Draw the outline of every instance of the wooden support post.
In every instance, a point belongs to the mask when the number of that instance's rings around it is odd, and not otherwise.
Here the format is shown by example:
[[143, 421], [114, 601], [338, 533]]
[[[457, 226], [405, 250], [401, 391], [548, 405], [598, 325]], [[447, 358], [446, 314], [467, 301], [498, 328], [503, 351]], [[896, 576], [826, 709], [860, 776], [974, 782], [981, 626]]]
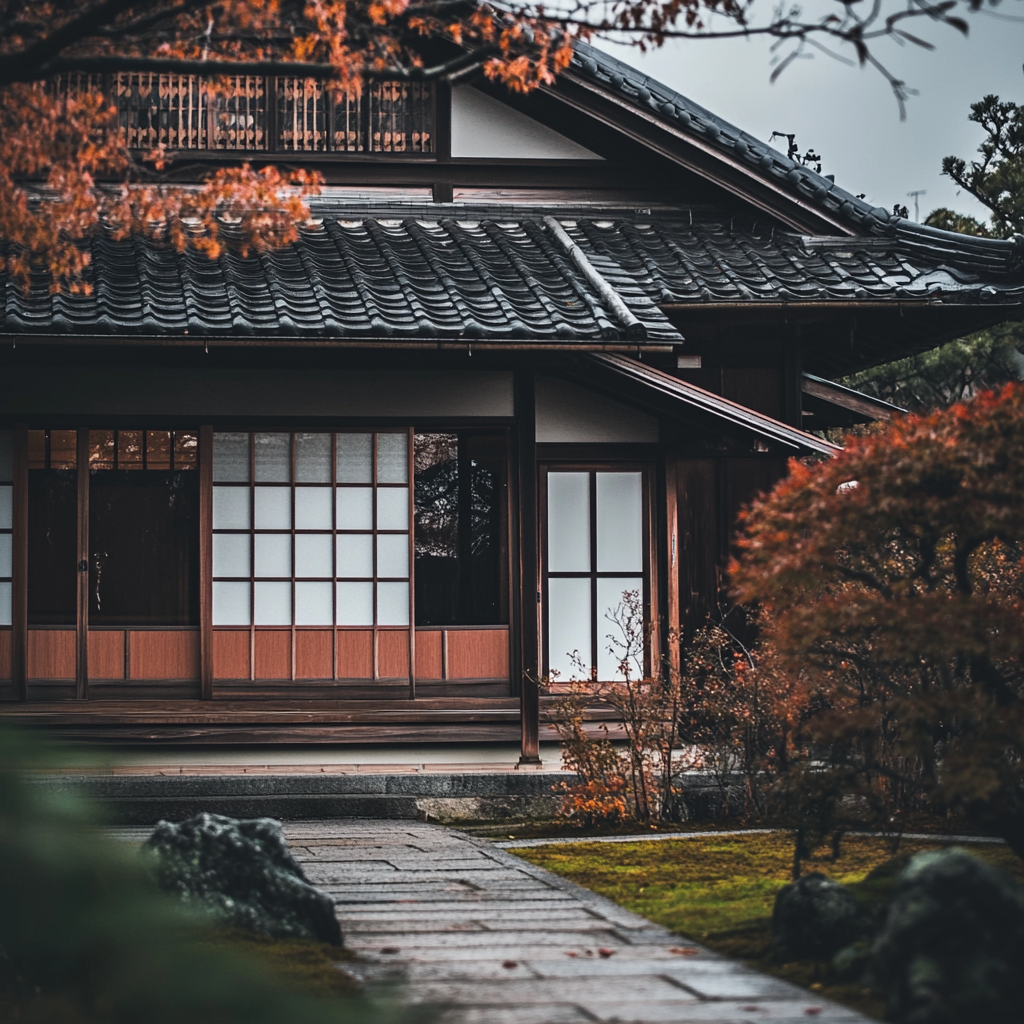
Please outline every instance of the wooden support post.
[[520, 646], [521, 654], [520, 712], [521, 716], [521, 764], [539, 764], [539, 680], [541, 668], [540, 645], [541, 640], [537, 489], [534, 374], [532, 370], [517, 371], [515, 382], [515, 409], [518, 439], [517, 452], [517, 488], [519, 499]]
[[798, 339], [787, 343], [784, 355], [784, 386], [785, 420], [789, 425], [798, 428], [802, 428], [802, 364], [800, 347]]
[[14, 453], [12, 542], [13, 552], [12, 579], [12, 672], [13, 693], [15, 700], [22, 701], [27, 700], [28, 554], [28, 431], [27, 424], [15, 424], [14, 439]]
[[85, 701], [88, 697], [89, 575], [89, 432], [87, 428], [78, 428], [77, 433], [76, 456], [77, 488], [77, 609], [76, 680], [76, 699]]
[[678, 494], [679, 490], [678, 456], [669, 450], [665, 456], [665, 526], [666, 574], [665, 597], [665, 634], [669, 667], [672, 672], [678, 672], [681, 665], [680, 637], [681, 611], [680, 601], [679, 538]]
[[213, 426], [200, 426], [198, 460], [200, 496], [199, 519], [199, 578], [200, 582], [199, 605], [200, 629], [200, 679], [202, 700], [210, 700], [213, 696], [212, 614], [212, 539]]

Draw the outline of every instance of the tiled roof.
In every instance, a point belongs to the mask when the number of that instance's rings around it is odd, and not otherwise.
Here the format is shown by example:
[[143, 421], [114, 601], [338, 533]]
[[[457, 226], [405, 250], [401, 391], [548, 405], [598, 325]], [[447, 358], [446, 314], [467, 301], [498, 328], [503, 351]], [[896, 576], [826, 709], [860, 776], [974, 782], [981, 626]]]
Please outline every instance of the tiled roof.
[[[326, 216], [316, 228], [302, 230], [298, 244], [245, 258], [231, 249], [214, 261], [194, 251], [182, 252], [139, 238], [118, 242], [100, 234], [91, 243], [92, 260], [88, 272], [92, 295], [50, 294], [48, 280], [38, 280], [28, 295], [3, 281], [3, 329], [9, 333], [164, 334], [306, 336], [611, 341], [627, 335], [538, 220], [452, 219], [417, 220], [396, 209], [390, 219], [351, 215], [345, 219]], [[680, 337], [643, 289], [620, 274], [616, 289], [651, 341], [677, 342]]]
[[[738, 128], [669, 87], [610, 55], [586, 43], [577, 42], [569, 72], [605, 89], [650, 116], [749, 166], [751, 170], [849, 225], [856, 232], [875, 236], [907, 234], [930, 239], [940, 247], [951, 244], [948, 236], [961, 239], [967, 237], [917, 224], [880, 207], [875, 207], [838, 186], [830, 179], [786, 156], [763, 141]], [[1024, 259], [1024, 236], [1018, 235], [1010, 242], [976, 239], [981, 249], [1012, 245], [1017, 261]]]
[[[659, 209], [648, 214], [611, 209], [389, 204], [345, 206], [338, 191], [319, 200], [320, 223], [303, 231], [297, 245], [245, 258], [230, 250], [216, 260], [140, 238], [117, 242], [101, 235], [92, 240], [91, 295], [50, 294], [48, 281], [39, 278], [27, 295], [0, 276], [0, 331], [9, 334], [264, 336], [269, 338], [482, 339], [576, 343], [646, 338], [646, 344], [671, 344], [682, 339], [658, 306], [668, 304], [823, 303], [920, 299], [939, 304], [1018, 304], [1024, 301], [1024, 280], [1012, 242], [969, 248], [980, 240], [942, 233], [947, 239], [902, 229], [889, 238], [805, 237], [780, 231], [771, 221], [752, 222], [707, 210]], [[588, 277], [543, 221], [554, 214], [595, 274]], [[625, 303], [626, 314], [596, 288], [602, 278]]]

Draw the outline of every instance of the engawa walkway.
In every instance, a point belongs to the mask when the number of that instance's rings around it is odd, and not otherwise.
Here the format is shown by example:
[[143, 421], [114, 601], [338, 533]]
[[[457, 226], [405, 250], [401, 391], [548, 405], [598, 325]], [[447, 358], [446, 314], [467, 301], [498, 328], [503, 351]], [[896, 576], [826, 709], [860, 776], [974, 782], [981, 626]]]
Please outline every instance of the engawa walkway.
[[867, 1018], [705, 950], [596, 895], [479, 840], [445, 827], [410, 821], [342, 819], [287, 823], [284, 831], [311, 881], [334, 896], [347, 945], [362, 955], [362, 963], [344, 965], [370, 982], [401, 977], [410, 1001], [443, 1004], [442, 1024], [544, 1024], [778, 1021], [865, 1022]]

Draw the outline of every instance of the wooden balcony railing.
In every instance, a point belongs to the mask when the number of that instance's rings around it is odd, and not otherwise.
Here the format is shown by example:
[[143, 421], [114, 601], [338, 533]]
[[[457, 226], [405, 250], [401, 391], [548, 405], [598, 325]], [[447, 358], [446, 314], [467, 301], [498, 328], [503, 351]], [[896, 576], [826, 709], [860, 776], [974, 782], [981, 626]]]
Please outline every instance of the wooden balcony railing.
[[197, 76], [139, 72], [105, 76], [78, 74], [61, 76], [54, 85], [61, 94], [73, 94], [86, 90], [101, 90], [115, 104], [127, 147], [144, 150], [163, 146], [170, 150], [253, 152], [304, 152], [431, 153], [435, 151], [435, 91], [432, 83], [368, 82], [360, 98], [339, 97], [322, 81], [308, 78], [239, 76], [210, 80]]

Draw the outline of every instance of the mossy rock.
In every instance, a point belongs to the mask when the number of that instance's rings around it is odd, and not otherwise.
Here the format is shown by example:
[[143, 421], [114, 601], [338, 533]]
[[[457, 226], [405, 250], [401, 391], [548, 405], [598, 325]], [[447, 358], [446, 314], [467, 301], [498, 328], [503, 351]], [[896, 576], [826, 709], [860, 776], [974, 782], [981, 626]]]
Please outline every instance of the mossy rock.
[[776, 896], [772, 917], [772, 947], [776, 958], [783, 962], [795, 960], [829, 960], [842, 949], [864, 936], [869, 928], [869, 918], [855, 898], [840, 884], [818, 873], [811, 873], [782, 888]]
[[1020, 1019], [1024, 995], [1024, 890], [1001, 871], [957, 848], [920, 853], [908, 863], [896, 881], [884, 926], [873, 944], [870, 970], [874, 984], [887, 992], [887, 1018], [899, 1024], [992, 1024]]
[[204, 907], [225, 925], [277, 938], [305, 938], [340, 946], [343, 938], [331, 898], [313, 887], [290, 852], [279, 822], [268, 818], [240, 820], [204, 812], [178, 824], [161, 821], [142, 849], [152, 857], [152, 870], [160, 889], [177, 895], [183, 902]]

